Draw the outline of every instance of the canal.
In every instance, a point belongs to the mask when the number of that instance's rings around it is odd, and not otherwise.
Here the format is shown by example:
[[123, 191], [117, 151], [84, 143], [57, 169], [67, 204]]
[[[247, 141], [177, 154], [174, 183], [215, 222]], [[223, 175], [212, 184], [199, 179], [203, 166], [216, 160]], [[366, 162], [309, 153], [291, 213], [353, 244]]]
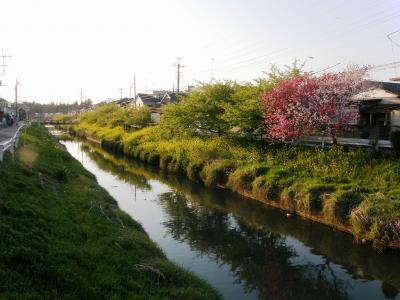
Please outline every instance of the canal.
[[112, 154], [94, 146], [77, 141], [63, 141], [69, 152], [88, 170], [96, 176], [98, 181], [117, 201], [121, 209], [140, 222], [152, 240], [156, 242], [170, 260], [193, 272], [213, 285], [225, 299], [400, 299], [400, 253], [382, 253], [373, 249], [368, 245], [355, 245], [351, 236], [298, 217], [287, 217], [285, 212], [269, 207], [262, 203], [245, 198], [221, 189], [210, 189], [187, 180]]

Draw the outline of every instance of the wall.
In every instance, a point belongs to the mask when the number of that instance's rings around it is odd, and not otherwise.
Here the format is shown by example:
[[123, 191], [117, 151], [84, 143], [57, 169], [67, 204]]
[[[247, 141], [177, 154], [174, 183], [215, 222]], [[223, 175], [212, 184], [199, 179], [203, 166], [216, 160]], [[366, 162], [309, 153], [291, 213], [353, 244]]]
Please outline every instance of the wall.
[[391, 112], [391, 126], [400, 127], [400, 110], [395, 110]]

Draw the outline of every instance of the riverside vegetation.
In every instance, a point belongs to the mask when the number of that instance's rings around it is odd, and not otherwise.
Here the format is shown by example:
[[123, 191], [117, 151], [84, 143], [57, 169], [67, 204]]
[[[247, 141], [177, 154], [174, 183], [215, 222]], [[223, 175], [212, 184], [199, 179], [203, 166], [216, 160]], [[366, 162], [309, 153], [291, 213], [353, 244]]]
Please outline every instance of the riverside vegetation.
[[159, 124], [138, 130], [127, 130], [126, 124], [139, 123], [143, 126], [148, 123], [148, 109], [121, 108], [115, 105], [104, 105], [82, 116], [79, 125], [70, 128], [71, 133], [84, 137], [94, 137], [100, 140], [105, 148], [116, 151], [172, 172], [184, 175], [193, 180], [202, 182], [207, 186], [221, 186], [300, 215], [353, 234], [357, 241], [371, 240], [377, 248], [400, 248], [400, 163], [398, 159], [374, 150], [356, 149], [351, 150], [338, 147], [327, 149], [293, 146], [248, 138], [259, 136], [263, 131], [263, 107], [260, 96], [281, 81], [301, 73], [296, 66], [284, 72], [274, 70], [267, 80], [259, 80], [254, 84], [241, 85], [230, 81], [204, 85], [196, 91], [191, 93], [178, 104], [166, 105], [163, 110], [163, 116]]
[[219, 299], [217, 292], [197, 277], [169, 262], [161, 251], [149, 238], [140, 225], [119, 209], [114, 199], [102, 188], [98, 185], [94, 176], [87, 171], [42, 127], [29, 127], [21, 136], [21, 144], [13, 159], [10, 154], [6, 154], [5, 160], [0, 166], [0, 236], [0, 297], [10, 299], [42, 299], [57, 298], [80, 299]]

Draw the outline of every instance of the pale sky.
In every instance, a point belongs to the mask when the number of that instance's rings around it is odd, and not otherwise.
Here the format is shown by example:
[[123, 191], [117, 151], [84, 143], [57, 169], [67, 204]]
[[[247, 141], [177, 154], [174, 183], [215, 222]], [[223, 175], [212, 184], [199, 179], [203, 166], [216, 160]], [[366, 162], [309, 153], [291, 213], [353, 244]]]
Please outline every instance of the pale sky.
[[[306, 61], [305, 69], [317, 71], [340, 62], [332, 71], [339, 71], [350, 63], [365, 65], [380, 65], [400, 60], [400, 47], [390, 42], [385, 35], [400, 29], [400, 0], [163, 0], [116, 0], [110, 1], [68, 0], [0, 0], [0, 49], [14, 57], [6, 60], [6, 75], [0, 78], [5, 87], [0, 87], [0, 97], [14, 101], [14, 86], [16, 78], [21, 82], [19, 90], [21, 100], [42, 102], [59, 101], [71, 102], [80, 99], [81, 87], [86, 96], [96, 102], [109, 98], [120, 98], [118, 88], [123, 88], [123, 97], [129, 96], [129, 89], [135, 74], [138, 92], [153, 89], [171, 89], [176, 80], [176, 70], [173, 66], [178, 56], [183, 58], [182, 81], [184, 86], [200, 81], [210, 81], [211, 71], [214, 78], [247, 81], [261, 77], [271, 64], [282, 65], [289, 64], [296, 58]], [[386, 80], [400, 73], [400, 68], [371, 73], [373, 79]], [[400, 33], [391, 36], [400, 45]]]

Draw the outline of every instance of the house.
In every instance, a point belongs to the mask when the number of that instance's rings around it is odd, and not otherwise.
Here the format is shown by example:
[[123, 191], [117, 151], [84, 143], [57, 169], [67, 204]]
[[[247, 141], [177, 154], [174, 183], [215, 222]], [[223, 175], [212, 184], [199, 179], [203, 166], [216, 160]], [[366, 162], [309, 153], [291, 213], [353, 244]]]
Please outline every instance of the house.
[[123, 99], [117, 100], [115, 102], [118, 106], [123, 107], [128, 105], [132, 105], [134, 103], [135, 99], [133, 98], [121, 98]]
[[152, 107], [157, 107], [161, 106], [161, 99], [152, 95], [146, 94], [139, 94], [136, 96], [135, 103], [136, 107], [141, 107], [145, 106]]
[[177, 103], [179, 102], [179, 96], [183, 96], [185, 95], [181, 93], [178, 95], [177, 93], [173, 93], [167, 92], [161, 97], [161, 104], [164, 105], [164, 104]]
[[13, 122], [13, 119], [11, 113], [12, 112], [11, 105], [8, 101], [2, 98], [0, 98], [0, 127], [11, 126]]
[[359, 133], [361, 138], [371, 138], [388, 139], [389, 134], [391, 131], [400, 129], [400, 83], [382, 82], [370, 82], [375, 86], [372, 90], [358, 94], [352, 100], [357, 104], [360, 117], [358, 125]]
[[8, 110], [6, 109], [10, 107], [10, 103], [6, 100], [2, 98], [0, 98], [0, 112], [5, 112]]

